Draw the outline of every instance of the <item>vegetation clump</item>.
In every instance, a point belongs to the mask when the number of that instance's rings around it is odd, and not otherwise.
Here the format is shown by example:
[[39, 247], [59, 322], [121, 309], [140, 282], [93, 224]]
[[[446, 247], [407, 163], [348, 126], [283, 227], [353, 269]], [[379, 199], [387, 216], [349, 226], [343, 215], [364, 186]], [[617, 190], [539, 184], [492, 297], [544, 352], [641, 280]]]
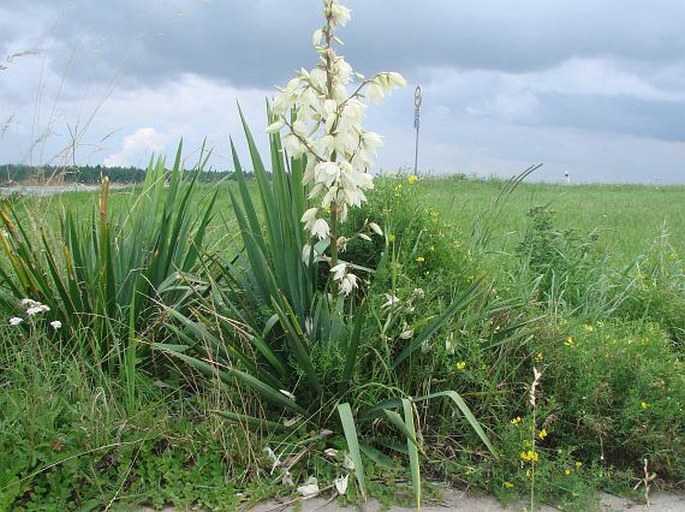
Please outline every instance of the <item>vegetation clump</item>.
[[[0, 337], [0, 510], [92, 510], [140, 504], [233, 509], [267, 497], [330, 493], [351, 504], [383, 493], [387, 482], [419, 507], [427, 479], [439, 478], [491, 491], [504, 502], [552, 503], [566, 510], [590, 510], [599, 488], [628, 493], [640, 481], [646, 498], [652, 485], [674, 485], [685, 480], [685, 383], [683, 353], [685, 306], [684, 242], [662, 234], [650, 249], [614, 244], [628, 254], [615, 255], [603, 245], [611, 232], [593, 220], [589, 228], [564, 210], [564, 196], [555, 198], [557, 211], [519, 199], [513, 189], [526, 186], [545, 197], [559, 194], [555, 187], [521, 183], [534, 167], [508, 183], [398, 175], [374, 178], [366, 172], [381, 138], [360, 128], [364, 109], [404, 81], [398, 74], [383, 72], [369, 79], [355, 74], [334, 48], [337, 30], [351, 15], [337, 0], [323, 0], [325, 23], [312, 39], [320, 62], [312, 71], [300, 71], [267, 108], [270, 160], [264, 160], [241, 112], [252, 172], [250, 177], [232, 141], [234, 179], [209, 188], [200, 184], [201, 169], [184, 170], [180, 150], [170, 172], [161, 160], [151, 160], [142, 186], [113, 195], [106, 179], [90, 204], [86, 216], [70, 195], [53, 202], [45, 225], [34, 218], [39, 199], [12, 197], [1, 202], [0, 303], [5, 314]], [[606, 216], [597, 204], [589, 218]]]

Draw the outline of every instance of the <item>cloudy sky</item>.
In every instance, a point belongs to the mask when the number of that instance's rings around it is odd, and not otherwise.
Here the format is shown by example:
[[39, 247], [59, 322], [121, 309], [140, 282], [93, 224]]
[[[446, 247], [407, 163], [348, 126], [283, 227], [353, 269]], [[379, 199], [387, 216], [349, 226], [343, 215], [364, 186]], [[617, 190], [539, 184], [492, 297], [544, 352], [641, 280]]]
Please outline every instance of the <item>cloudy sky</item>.
[[[685, 2], [681, 0], [518, 0], [342, 0], [352, 10], [353, 20], [338, 33], [346, 44], [340, 51], [356, 70], [368, 75], [384, 70], [402, 72], [410, 85], [369, 110], [365, 128], [381, 132], [385, 142], [376, 162], [379, 170], [414, 166], [413, 93], [418, 82], [423, 88], [419, 165], [422, 174], [459, 173], [510, 176], [535, 163], [545, 163], [535, 178], [560, 182], [567, 171], [575, 182], [685, 183]], [[230, 169], [228, 137], [242, 141], [236, 105], [239, 101], [255, 133], [265, 126], [264, 101], [300, 67], [310, 68], [316, 61], [310, 34], [321, 24], [320, 2], [311, 0], [119, 0], [110, 3], [87, 0], [4, 0], [0, 5], [0, 163], [64, 163], [144, 166], [152, 153], [172, 155], [181, 136], [191, 166], [205, 137], [212, 151], [212, 168]]]

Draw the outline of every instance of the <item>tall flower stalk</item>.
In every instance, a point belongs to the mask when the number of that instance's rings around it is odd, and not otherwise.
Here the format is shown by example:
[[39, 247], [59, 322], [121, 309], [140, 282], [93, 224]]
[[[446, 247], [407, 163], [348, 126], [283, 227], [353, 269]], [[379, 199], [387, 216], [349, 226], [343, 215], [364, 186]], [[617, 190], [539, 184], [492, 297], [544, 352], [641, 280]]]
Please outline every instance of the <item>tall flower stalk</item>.
[[[350, 20], [350, 10], [335, 0], [323, 0], [324, 26], [313, 33], [312, 42], [319, 56], [319, 63], [310, 72], [302, 68], [273, 101], [272, 110], [277, 119], [267, 127], [267, 132], [274, 133], [286, 129], [283, 141], [285, 151], [292, 158], [305, 156], [307, 162], [303, 180], [309, 188], [309, 199], [316, 202], [304, 214], [301, 220], [310, 237], [303, 249], [303, 259], [307, 262], [317, 259], [329, 261], [334, 289], [347, 295], [357, 286], [357, 279], [348, 263], [339, 259], [349, 239], [339, 236], [339, 225], [346, 220], [349, 208], [359, 206], [366, 200], [365, 191], [373, 188], [373, 176], [367, 172], [382, 141], [378, 133], [362, 130], [362, 123], [368, 103], [379, 101], [393, 89], [405, 85], [407, 81], [397, 72], [381, 72], [370, 78], [354, 72], [344, 58], [336, 53], [334, 45], [342, 43], [335, 32]], [[357, 236], [367, 236], [364, 232], [383, 234], [378, 226], [372, 222], [366, 224]]]

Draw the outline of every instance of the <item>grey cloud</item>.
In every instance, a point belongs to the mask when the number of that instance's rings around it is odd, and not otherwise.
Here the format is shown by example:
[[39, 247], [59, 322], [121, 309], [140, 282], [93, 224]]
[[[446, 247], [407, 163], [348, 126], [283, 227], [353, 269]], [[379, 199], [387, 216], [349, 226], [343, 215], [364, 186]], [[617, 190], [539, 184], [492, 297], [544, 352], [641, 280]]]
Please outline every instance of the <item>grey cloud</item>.
[[[434, 0], [419, 2], [408, 0], [378, 1], [350, 0], [345, 3], [353, 9], [353, 22], [340, 30], [346, 45], [342, 51], [355, 67], [366, 73], [373, 73], [383, 67], [414, 75], [419, 68], [448, 67], [463, 69], [488, 69], [516, 72], [544, 69], [569, 58], [605, 55], [625, 59], [667, 62], [682, 58], [685, 53], [685, 38], [682, 34], [682, 21], [685, 17], [685, 4], [679, 0], [663, 0], [655, 9], [654, 4], [629, 0], [554, 2], [493, 0], [475, 3]], [[119, 70], [127, 76], [140, 82], [157, 83], [184, 72], [192, 72], [240, 86], [268, 87], [287, 79], [295, 68], [312, 63], [316, 60], [310, 46], [310, 34], [320, 23], [319, 2], [264, 0], [146, 2], [127, 0], [106, 4], [82, 0], [55, 2], [33, 1], [31, 9], [51, 9], [55, 14], [54, 26], [46, 28], [71, 48], [76, 47], [93, 57], [73, 62], [75, 79], [86, 77], [91, 80]]]
[[636, 136], [678, 142], [685, 142], [685, 103], [672, 101], [647, 101], [625, 97], [603, 97], [583, 95], [559, 94], [544, 94], [539, 97], [538, 111], [531, 125], [544, 126], [569, 127], [599, 131], [630, 134]]

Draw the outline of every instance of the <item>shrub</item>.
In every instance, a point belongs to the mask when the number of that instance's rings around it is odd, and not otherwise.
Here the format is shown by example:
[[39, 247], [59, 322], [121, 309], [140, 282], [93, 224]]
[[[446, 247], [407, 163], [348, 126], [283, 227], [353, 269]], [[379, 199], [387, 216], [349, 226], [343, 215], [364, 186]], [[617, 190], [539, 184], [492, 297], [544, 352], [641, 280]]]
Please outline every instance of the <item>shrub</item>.
[[682, 479], [685, 475], [685, 465], [682, 452], [685, 424], [685, 366], [672, 351], [668, 335], [655, 323], [611, 321], [575, 326], [570, 324], [557, 335], [535, 346], [544, 364], [542, 391], [550, 407], [549, 442], [559, 446], [570, 445], [579, 447], [577, 456], [586, 461], [603, 461], [621, 467], [634, 467], [638, 472], [645, 458], [649, 460], [651, 468], [664, 478]]
[[621, 317], [634, 320], [644, 320], [658, 323], [670, 336], [674, 345], [681, 355], [685, 352], [685, 270], [682, 259], [669, 242], [668, 233], [664, 233], [656, 239], [648, 253], [634, 262], [624, 274], [625, 285], [627, 298], [618, 312]]
[[536, 206], [528, 212], [530, 223], [520, 244], [517, 251], [524, 265], [526, 278], [535, 282], [539, 298], [545, 301], [562, 301], [571, 307], [577, 307], [582, 304], [588, 293], [592, 292], [593, 270], [598, 262], [591, 260], [590, 249], [597, 236], [594, 232], [582, 237], [572, 229], [560, 231], [554, 227], [554, 212], [545, 206]]

